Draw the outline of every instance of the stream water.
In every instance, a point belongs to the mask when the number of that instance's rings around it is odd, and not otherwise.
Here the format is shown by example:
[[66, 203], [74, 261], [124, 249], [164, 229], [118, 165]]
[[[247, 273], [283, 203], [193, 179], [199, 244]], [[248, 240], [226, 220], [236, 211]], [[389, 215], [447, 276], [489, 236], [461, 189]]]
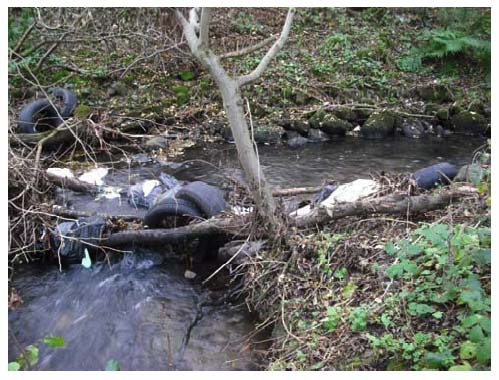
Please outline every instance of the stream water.
[[[151, 250], [132, 249], [121, 261], [97, 263], [89, 270], [75, 264], [60, 272], [56, 266], [44, 267], [26, 265], [18, 270], [11, 283], [23, 299], [23, 304], [9, 312], [9, 361], [16, 358], [22, 347], [38, 342], [48, 335], [62, 336], [66, 342], [64, 348], [50, 348], [40, 345], [40, 360], [34, 369], [45, 370], [103, 370], [110, 359], [118, 360], [123, 370], [247, 370], [256, 368], [257, 360], [252, 349], [256, 341], [246, 339], [253, 329], [255, 321], [243, 306], [221, 302], [221, 292], [200, 285], [200, 280], [214, 269], [202, 264], [199, 275], [193, 280], [184, 278], [186, 263], [175, 258], [175, 253], [165, 249]], [[434, 139], [417, 140], [399, 139], [372, 141], [352, 138], [307, 145], [299, 149], [270, 146], [259, 146], [260, 159], [268, 180], [273, 186], [286, 187], [320, 185], [326, 178], [345, 182], [380, 171], [396, 173], [413, 171], [438, 162], [446, 161], [459, 165], [469, 163], [476, 148], [483, 144], [484, 140], [465, 137], [452, 136], [446, 140]], [[107, 184], [126, 187], [143, 179], [155, 178], [162, 170], [186, 180], [203, 180], [217, 184], [226, 176], [237, 172], [237, 154], [234, 146], [226, 144], [210, 144], [187, 149], [182, 159], [185, 163], [181, 166], [155, 162], [130, 167], [116, 166], [105, 179]], [[110, 214], [143, 214], [143, 210], [131, 208], [124, 199], [96, 200], [89, 196], [68, 192], [60, 195], [61, 202], [80, 210], [106, 212]]]

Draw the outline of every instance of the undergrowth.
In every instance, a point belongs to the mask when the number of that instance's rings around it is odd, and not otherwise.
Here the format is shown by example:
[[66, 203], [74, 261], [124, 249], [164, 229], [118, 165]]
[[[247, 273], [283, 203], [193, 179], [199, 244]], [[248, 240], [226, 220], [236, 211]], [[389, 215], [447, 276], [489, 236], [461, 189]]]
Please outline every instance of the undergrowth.
[[[261, 314], [262, 320], [261, 329], [273, 325], [272, 344], [265, 357], [266, 369], [278, 370], [489, 370], [491, 359], [491, 239], [490, 216], [490, 150], [476, 155], [474, 161], [480, 163], [486, 174], [480, 183], [473, 184], [477, 192], [443, 209], [405, 218], [374, 217], [360, 220], [352, 217], [338, 221], [319, 232], [292, 232], [287, 246], [264, 252], [247, 267], [246, 285], [249, 289], [248, 304]], [[389, 192], [407, 192], [399, 178], [391, 178], [387, 183], [397, 184]]]

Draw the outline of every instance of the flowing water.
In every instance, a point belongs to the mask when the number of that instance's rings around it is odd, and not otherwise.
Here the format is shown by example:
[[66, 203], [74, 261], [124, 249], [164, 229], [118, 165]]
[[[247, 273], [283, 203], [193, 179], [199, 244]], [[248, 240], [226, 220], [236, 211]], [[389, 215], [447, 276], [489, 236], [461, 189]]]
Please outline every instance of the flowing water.
[[[121, 261], [97, 263], [89, 270], [75, 264], [59, 272], [57, 267], [26, 266], [19, 269], [11, 283], [24, 300], [23, 304], [9, 312], [9, 360], [14, 360], [20, 352], [20, 347], [39, 342], [47, 335], [62, 336], [65, 340], [64, 348], [50, 348], [40, 345], [40, 360], [35, 369], [50, 370], [103, 370], [110, 359], [118, 360], [123, 370], [210, 370], [255, 369], [257, 362], [253, 349], [256, 340], [247, 338], [253, 329], [255, 321], [242, 305], [234, 305], [223, 301], [223, 292], [201, 286], [200, 281], [214, 269], [202, 264], [197, 278], [191, 281], [183, 276], [187, 264], [175, 258], [175, 253], [165, 249], [147, 250], [132, 249]], [[298, 149], [270, 146], [259, 146], [259, 156], [268, 180], [273, 186], [286, 187], [320, 185], [326, 178], [345, 182], [383, 171], [395, 173], [410, 172], [438, 162], [446, 161], [459, 165], [469, 163], [476, 148], [483, 144], [483, 140], [452, 136], [446, 140], [434, 139], [415, 140], [403, 139], [372, 141], [350, 138], [324, 143], [310, 144]], [[131, 167], [116, 167], [105, 179], [107, 184], [126, 187], [140, 180], [156, 178], [162, 170], [186, 180], [203, 180], [213, 183], [221, 183], [225, 176], [237, 174], [237, 155], [234, 146], [225, 144], [206, 144], [185, 151], [182, 166], [155, 162]], [[79, 210], [106, 212], [112, 214], [143, 214], [143, 210], [131, 208], [124, 199], [96, 200], [89, 196], [68, 192], [60, 195], [60, 201]]]
[[[123, 370], [244, 370], [255, 368], [253, 356], [246, 338], [253, 328], [252, 318], [242, 305], [231, 305], [224, 303], [222, 292], [204, 289], [198, 281], [184, 278], [185, 264], [160, 251], [135, 250], [120, 261], [110, 265], [104, 262], [97, 263], [90, 270], [76, 264], [59, 273], [57, 268], [22, 268], [13, 281], [12, 286], [18, 289], [23, 298], [24, 304], [9, 313], [9, 328], [21, 345], [36, 343], [47, 335], [62, 336], [66, 342], [64, 348], [51, 348], [40, 345], [40, 363], [34, 368], [44, 370], [103, 370], [108, 360], [117, 360]], [[9, 361], [15, 359], [20, 352], [13, 339], [9, 339]]]

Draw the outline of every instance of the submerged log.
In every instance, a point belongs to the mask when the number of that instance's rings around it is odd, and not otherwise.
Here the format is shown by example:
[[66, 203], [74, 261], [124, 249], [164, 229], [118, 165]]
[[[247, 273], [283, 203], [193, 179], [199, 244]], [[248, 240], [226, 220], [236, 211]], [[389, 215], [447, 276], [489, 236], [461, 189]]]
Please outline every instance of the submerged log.
[[245, 218], [212, 219], [199, 223], [168, 229], [127, 230], [111, 234], [107, 239], [102, 241], [102, 245], [110, 247], [133, 244], [144, 245], [149, 245], [184, 242], [190, 239], [206, 236], [222, 234], [229, 234], [235, 236], [247, 236], [249, 231], [248, 224]]

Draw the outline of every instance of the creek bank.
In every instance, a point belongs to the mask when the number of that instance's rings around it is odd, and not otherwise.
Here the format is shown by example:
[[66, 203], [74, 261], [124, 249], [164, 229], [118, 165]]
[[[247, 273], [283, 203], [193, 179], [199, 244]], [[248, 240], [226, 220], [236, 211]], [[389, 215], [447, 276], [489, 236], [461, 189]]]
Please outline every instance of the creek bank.
[[[250, 132], [256, 143], [270, 145], [283, 143], [293, 147], [298, 147], [310, 142], [326, 141], [347, 135], [360, 137], [371, 140], [381, 140], [391, 136], [400, 136], [417, 139], [432, 136], [444, 138], [452, 134], [466, 135], [478, 137], [490, 137], [490, 121], [485, 115], [486, 111], [482, 109], [482, 114], [475, 111], [462, 110], [456, 105], [445, 106], [428, 103], [424, 114], [411, 114], [410, 112], [397, 109], [369, 107], [363, 108], [340, 106], [331, 108], [321, 107], [309, 112], [298, 119], [285, 118], [270, 120], [265, 124], [255, 124]], [[226, 141], [232, 142], [232, 135], [229, 127], [222, 122], [213, 122], [208, 129]]]

